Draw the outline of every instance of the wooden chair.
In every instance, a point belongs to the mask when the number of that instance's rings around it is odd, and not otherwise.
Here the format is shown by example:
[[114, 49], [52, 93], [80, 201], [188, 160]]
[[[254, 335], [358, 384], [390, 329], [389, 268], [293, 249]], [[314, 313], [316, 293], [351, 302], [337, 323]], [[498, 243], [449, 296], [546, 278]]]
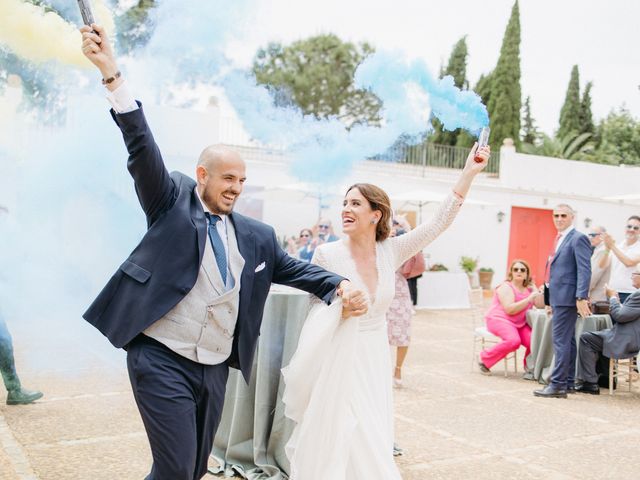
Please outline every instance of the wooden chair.
[[614, 379], [616, 379], [619, 386], [621, 377], [627, 379], [629, 392], [631, 392], [632, 384], [633, 380], [635, 380], [637, 376], [636, 370], [638, 365], [637, 361], [637, 357], [616, 359], [611, 358], [609, 364], [609, 394], [613, 396], [614, 390]]

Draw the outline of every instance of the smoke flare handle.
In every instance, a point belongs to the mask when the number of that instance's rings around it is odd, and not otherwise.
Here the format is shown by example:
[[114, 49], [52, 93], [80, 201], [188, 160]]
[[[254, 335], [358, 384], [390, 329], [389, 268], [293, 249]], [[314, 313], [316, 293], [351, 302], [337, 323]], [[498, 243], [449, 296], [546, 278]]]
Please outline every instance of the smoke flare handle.
[[[487, 125], [487, 127], [483, 127], [483, 128], [480, 133], [478, 139], [478, 146], [476, 152], [480, 150], [480, 148], [487, 146], [488, 144], [490, 133], [490, 129]], [[484, 160], [479, 156], [475, 156], [474, 158], [475, 162], [480, 163]]]
[[[85, 25], [91, 26], [91, 24], [95, 23], [94, 19], [89, 2], [89, 0], [77, 0], [80, 11], [83, 21]], [[97, 33], [96, 32], [92, 30], [93, 33]]]

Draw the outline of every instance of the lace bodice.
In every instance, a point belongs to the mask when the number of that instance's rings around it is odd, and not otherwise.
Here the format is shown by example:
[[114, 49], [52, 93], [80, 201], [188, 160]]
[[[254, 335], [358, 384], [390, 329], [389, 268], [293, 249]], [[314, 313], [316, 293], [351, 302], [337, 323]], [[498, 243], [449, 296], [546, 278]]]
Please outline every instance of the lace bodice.
[[451, 224], [462, 204], [461, 200], [452, 193], [441, 204], [436, 214], [430, 222], [422, 224], [413, 230], [401, 236], [389, 238], [376, 244], [376, 263], [378, 274], [378, 281], [375, 292], [367, 292], [367, 288], [357, 271], [355, 263], [345, 242], [339, 241], [321, 245], [315, 251], [312, 262], [349, 279], [355, 287], [370, 295], [368, 313], [358, 318], [360, 330], [368, 330], [375, 329], [384, 325], [386, 313], [395, 294], [395, 272], [404, 262], [417, 253], [421, 251]]

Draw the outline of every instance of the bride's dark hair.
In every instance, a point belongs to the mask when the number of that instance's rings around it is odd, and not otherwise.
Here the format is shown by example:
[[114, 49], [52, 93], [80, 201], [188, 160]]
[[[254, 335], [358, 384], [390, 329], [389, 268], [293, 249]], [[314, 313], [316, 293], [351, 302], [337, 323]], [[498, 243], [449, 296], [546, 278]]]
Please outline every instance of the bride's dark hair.
[[386, 192], [379, 187], [368, 183], [357, 183], [348, 188], [347, 193], [353, 189], [356, 188], [370, 204], [371, 209], [380, 211], [382, 215], [376, 226], [376, 241], [381, 241], [387, 239], [390, 233], [392, 213], [390, 200]]

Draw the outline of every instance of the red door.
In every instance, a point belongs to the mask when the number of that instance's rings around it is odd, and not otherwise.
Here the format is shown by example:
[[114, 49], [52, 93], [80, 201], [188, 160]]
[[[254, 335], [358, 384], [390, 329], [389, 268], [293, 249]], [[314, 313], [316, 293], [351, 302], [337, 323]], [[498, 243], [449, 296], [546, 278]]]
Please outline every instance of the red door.
[[533, 280], [538, 287], [544, 280], [546, 262], [553, 245], [556, 231], [552, 218], [552, 210], [517, 207], [512, 207], [508, 259], [509, 266], [514, 259], [522, 259], [528, 262], [531, 267]]

